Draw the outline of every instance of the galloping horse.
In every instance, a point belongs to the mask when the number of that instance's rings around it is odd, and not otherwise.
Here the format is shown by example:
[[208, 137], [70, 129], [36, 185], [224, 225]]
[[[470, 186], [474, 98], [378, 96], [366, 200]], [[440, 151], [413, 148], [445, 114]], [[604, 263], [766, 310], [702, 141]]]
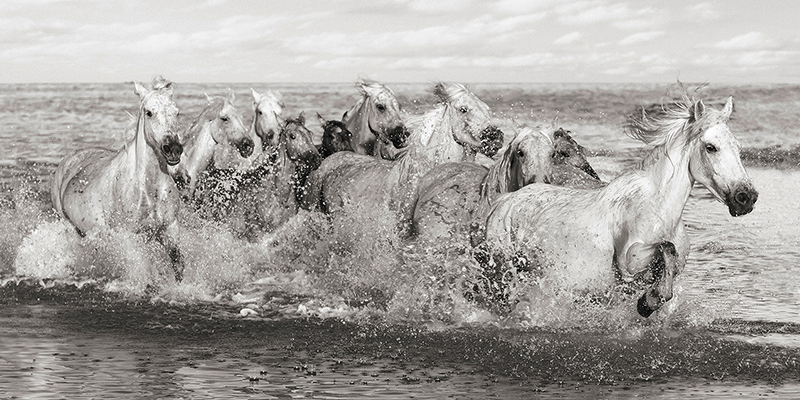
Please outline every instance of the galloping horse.
[[[299, 199], [304, 192], [306, 179], [310, 171], [319, 165], [320, 157], [311, 139], [312, 134], [305, 126], [305, 115], [301, 112], [297, 118], [286, 120], [275, 137], [277, 141], [274, 147], [268, 147], [254, 163], [256, 167], [244, 173], [237, 173], [228, 179], [213, 179], [219, 184], [205, 192], [209, 195], [200, 207], [201, 215], [224, 221], [230, 225], [235, 234], [255, 241], [261, 233], [273, 231], [297, 213]], [[230, 171], [217, 170], [218, 174], [230, 174]]]
[[393, 92], [387, 87], [379, 82], [365, 79], [355, 83], [362, 96], [343, 116], [342, 121], [348, 131], [352, 133], [351, 146], [356, 153], [378, 157], [393, 159], [396, 155], [396, 150], [406, 146], [406, 141], [410, 133], [406, 128], [400, 115], [401, 108]]
[[343, 122], [335, 120], [327, 120], [318, 113], [316, 113], [318, 120], [323, 131], [321, 144], [317, 146], [317, 149], [323, 159], [334, 153], [341, 151], [354, 151], [352, 143], [353, 135], [347, 128]]
[[553, 168], [554, 147], [551, 138], [545, 132], [526, 127], [522, 129], [509, 144], [502, 157], [489, 168], [473, 162], [447, 163], [435, 167], [422, 177], [419, 186], [419, 195], [414, 210], [412, 230], [421, 240], [442, 239], [455, 237], [463, 239], [469, 232], [469, 228], [473, 219], [481, 220], [489, 209], [491, 202], [501, 194], [516, 190], [527, 184], [535, 182], [550, 182]]
[[283, 124], [281, 118], [285, 105], [282, 94], [279, 92], [268, 91], [264, 94], [260, 94], [251, 88], [253, 99], [253, 107], [254, 115], [251, 130], [261, 141], [260, 151], [268, 151], [278, 146], [278, 135]]
[[318, 208], [325, 212], [358, 206], [369, 207], [386, 204], [395, 212], [402, 232], [406, 231], [413, 215], [413, 208], [416, 201], [418, 180], [433, 167], [449, 160], [458, 161], [474, 159], [475, 153], [484, 145], [480, 142], [488, 132], [494, 135], [500, 130], [490, 124], [489, 108], [463, 85], [452, 83], [440, 83], [435, 86], [434, 91], [440, 101], [440, 106], [422, 116], [419, 126], [409, 139], [410, 144], [397, 160], [384, 160], [349, 152], [338, 152], [325, 159], [320, 167], [309, 176], [309, 190], [304, 198], [303, 207], [314, 209]]
[[248, 167], [242, 160], [250, 157], [254, 150], [255, 142], [247, 133], [242, 122], [241, 116], [233, 104], [234, 96], [232, 91], [228, 98], [217, 97], [208, 99], [207, 105], [193, 123], [184, 133], [184, 151], [179, 165], [169, 168], [171, 174], [185, 198], [192, 198], [196, 189], [199, 175], [211, 165], [217, 168], [229, 168], [233, 165], [241, 169]]
[[727, 204], [731, 216], [748, 214], [759, 196], [741, 163], [739, 143], [726, 125], [733, 108], [731, 97], [720, 111], [705, 106], [701, 100], [695, 101], [683, 89], [682, 97], [666, 107], [662, 115], [651, 117], [644, 112], [630, 118], [627, 128], [631, 136], [654, 146], [639, 170], [627, 172], [600, 189], [574, 189], [550, 185], [534, 184], [497, 198], [486, 220], [485, 241], [490, 254], [521, 254], [537, 264], [545, 282], [583, 293], [607, 293], [619, 284], [647, 288], [636, 305], [640, 315], [647, 317], [672, 297], [673, 278], [683, 269], [688, 251], [688, 239], [682, 219], [682, 213], [694, 183], [699, 182], [718, 200]]
[[134, 92], [139, 96], [140, 102], [134, 138], [118, 151], [96, 148], [80, 150], [62, 160], [54, 175], [51, 192], [52, 199], [55, 210], [74, 225], [81, 235], [103, 226], [127, 228], [158, 240], [166, 247], [173, 263], [176, 279], [181, 280], [183, 269], [182, 259], [176, 241], [179, 228], [176, 219], [176, 210], [180, 201], [175, 184], [167, 171], [167, 167], [176, 165], [180, 162], [182, 153], [181, 141], [177, 132], [178, 109], [172, 97], [173, 90], [172, 83], [159, 76], [154, 79], [151, 90], [134, 82]]

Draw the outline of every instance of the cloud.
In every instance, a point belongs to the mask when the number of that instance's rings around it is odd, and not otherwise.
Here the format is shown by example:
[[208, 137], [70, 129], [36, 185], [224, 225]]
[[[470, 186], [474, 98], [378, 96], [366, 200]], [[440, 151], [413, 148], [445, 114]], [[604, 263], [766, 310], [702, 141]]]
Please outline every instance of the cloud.
[[566, 24], [588, 24], [611, 20], [618, 20], [626, 18], [633, 14], [626, 4], [619, 4], [609, 5], [585, 2], [577, 2], [575, 3], [570, 3], [557, 9], [560, 15], [559, 21]]
[[432, 48], [491, 42], [505, 34], [528, 27], [546, 15], [538, 13], [497, 19], [487, 15], [467, 21], [444, 25], [430, 26], [415, 30], [389, 31], [380, 32], [364, 31], [350, 33], [335, 31], [290, 37], [281, 40], [286, 48], [299, 53], [321, 54], [346, 56], [405, 53], [409, 49], [416, 51], [434, 51]]
[[627, 45], [631, 45], [646, 42], [663, 35], [666, 32], [662, 31], [652, 31], [650, 32], [642, 32], [633, 34], [626, 37], [620, 40], [619, 44], [624, 46]]
[[701, 21], [714, 20], [720, 18], [720, 14], [712, 4], [708, 3], [701, 3], [688, 7], [687, 8], [687, 15], [689, 19]]
[[471, 7], [471, 1], [467, 0], [415, 0], [407, 1], [401, 0], [397, 2], [408, 4], [407, 5], [412, 11], [429, 12], [435, 12], [456, 11]]
[[765, 46], [771, 44], [762, 33], [753, 31], [730, 39], [717, 42], [714, 46], [723, 49], [742, 49]]
[[737, 57], [736, 63], [740, 65], [751, 66], [756, 66], [771, 65], [780, 63], [793, 53], [786, 51], [775, 51], [763, 50], [759, 51], [745, 52]]
[[557, 39], [552, 43], [554, 44], [561, 45], [566, 44], [570, 44], [575, 42], [581, 38], [581, 33], [576, 31], [577, 32], [572, 32], [562, 36]]
[[555, 5], [565, 2], [565, 0], [499, 0], [494, 3], [492, 8], [497, 11], [503, 13], [525, 13], [544, 10], [550, 8]]

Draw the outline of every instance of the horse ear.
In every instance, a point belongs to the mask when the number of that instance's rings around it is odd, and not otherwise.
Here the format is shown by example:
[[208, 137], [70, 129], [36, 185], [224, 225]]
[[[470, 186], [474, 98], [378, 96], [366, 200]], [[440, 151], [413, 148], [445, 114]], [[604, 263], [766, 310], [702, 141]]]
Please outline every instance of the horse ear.
[[304, 111], [301, 111], [298, 116], [297, 119], [297, 120], [301, 125], [305, 125], [305, 118]]
[[732, 96], [729, 96], [727, 100], [725, 105], [721, 111], [721, 112], [725, 119], [729, 118], [733, 110], [733, 103]]
[[343, 121], [347, 118], [348, 114], [348, 113], [349, 112], [345, 111], [342, 116], [342, 121]]
[[255, 103], [260, 103], [262, 95], [260, 94], [252, 88], [251, 87], [251, 92]]
[[705, 107], [703, 102], [702, 100], [698, 100], [694, 105], [693, 110], [693, 114], [692, 116], [694, 121], [697, 121], [703, 115]]
[[437, 97], [438, 97], [441, 102], [447, 102], [449, 97], [447, 93], [447, 91], [443, 82], [439, 82], [434, 86], [433, 90], [433, 94]]
[[326, 121], [322, 115], [318, 112], [316, 112], [316, 115], [319, 122], [321, 126], [324, 126], [326, 122]]
[[206, 93], [204, 93], [205, 97], [206, 97], [207, 103], [211, 104], [210, 103], [212, 102], [212, 98]]
[[229, 89], [229, 100], [232, 104], [234, 102], [235, 98], [235, 93], [234, 91]]
[[553, 132], [557, 130], [559, 122], [559, 116], [557, 113], [554, 118], [552, 120], [549, 127], [548, 128], [549, 131], [553, 131]]
[[137, 96], [142, 97], [149, 91], [142, 85], [138, 82], [134, 81], [134, 92]]

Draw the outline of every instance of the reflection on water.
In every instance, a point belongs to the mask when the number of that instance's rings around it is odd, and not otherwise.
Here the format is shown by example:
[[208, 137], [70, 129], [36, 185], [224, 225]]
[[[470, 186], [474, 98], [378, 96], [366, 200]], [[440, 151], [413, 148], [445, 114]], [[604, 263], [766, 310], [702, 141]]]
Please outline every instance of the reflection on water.
[[109, 397], [146, 398], [411, 398], [582, 398], [586, 399], [630, 397], [685, 398], [688, 394], [711, 398], [734, 396], [786, 396], [800, 390], [800, 385], [785, 381], [800, 372], [798, 349], [786, 350], [722, 339], [689, 332], [653, 332], [643, 335], [545, 331], [514, 332], [468, 328], [438, 333], [417, 329], [301, 319], [266, 322], [223, 316], [223, 310], [210, 308], [172, 309], [108, 301], [86, 302], [80, 306], [38, 305], [4, 306], [0, 312], [0, 394], [10, 397], [35, 398], [86, 398]]

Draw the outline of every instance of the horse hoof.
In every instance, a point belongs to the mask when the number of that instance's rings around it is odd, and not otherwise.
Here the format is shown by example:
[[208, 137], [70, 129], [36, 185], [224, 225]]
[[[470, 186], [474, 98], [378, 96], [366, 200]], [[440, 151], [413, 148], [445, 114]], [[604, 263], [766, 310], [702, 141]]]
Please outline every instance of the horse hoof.
[[647, 294], [643, 294], [639, 299], [637, 303], [637, 310], [640, 315], [645, 318], [648, 318], [655, 310], [651, 309], [647, 303]]

